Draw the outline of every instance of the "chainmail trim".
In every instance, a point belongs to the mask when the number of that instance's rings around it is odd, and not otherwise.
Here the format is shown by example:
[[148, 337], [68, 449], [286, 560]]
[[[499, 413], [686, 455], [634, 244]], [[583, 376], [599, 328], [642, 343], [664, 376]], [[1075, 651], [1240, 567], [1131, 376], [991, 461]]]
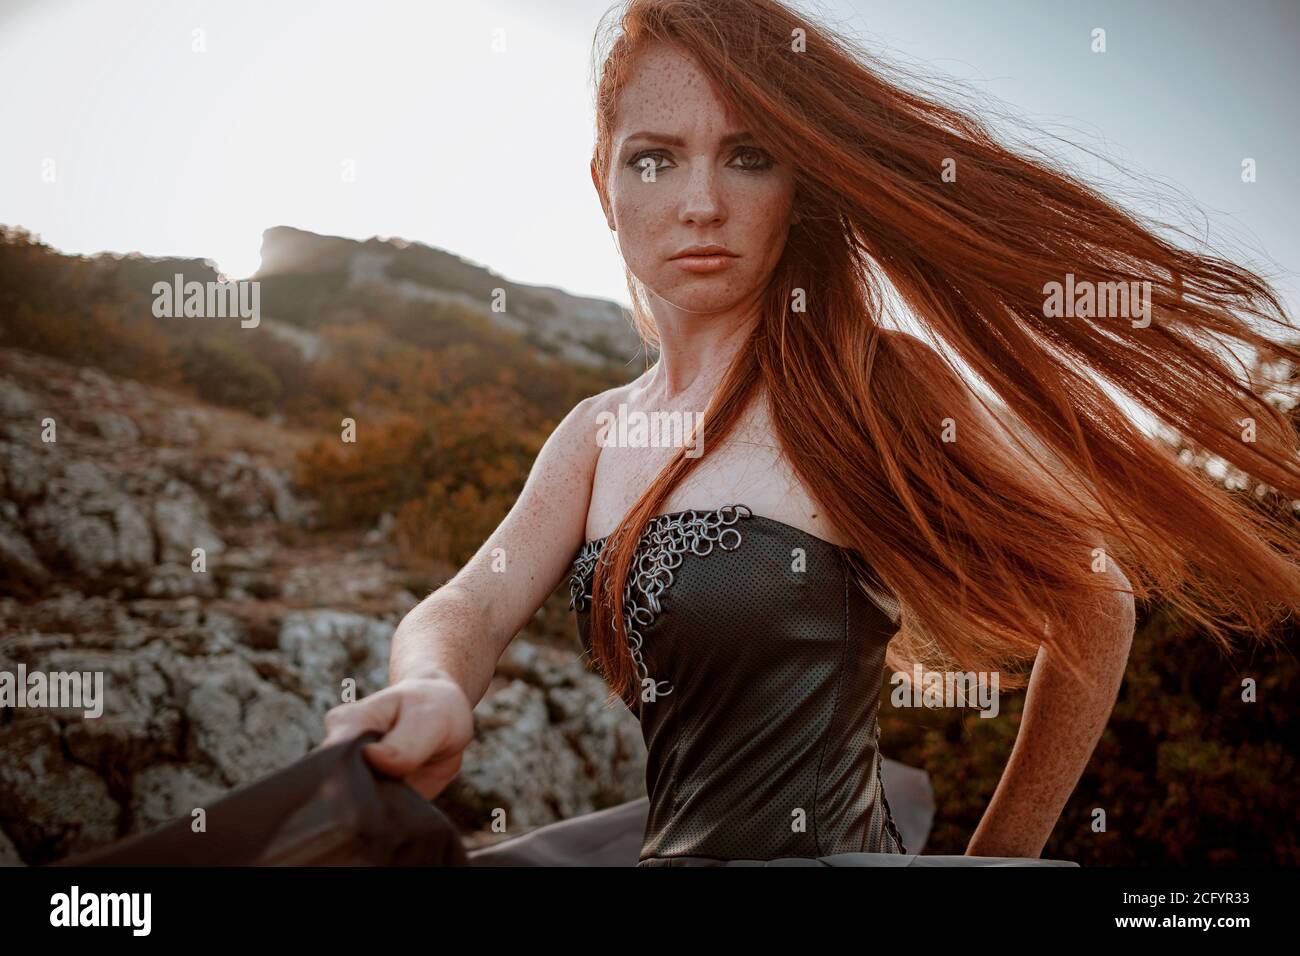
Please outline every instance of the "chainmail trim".
[[[651, 679], [642, 655], [643, 638], [642, 629], [650, 626], [662, 608], [660, 598], [674, 581], [673, 573], [688, 552], [703, 557], [711, 553], [716, 544], [722, 551], [732, 551], [739, 547], [743, 537], [735, 526], [742, 518], [752, 518], [752, 511], [745, 505], [729, 505], [710, 510], [692, 510], [652, 517], [640, 537], [623, 596], [623, 619], [629, 650], [642, 680]], [[586, 583], [609, 540], [607, 536], [584, 544], [575, 559], [570, 579], [570, 610], [587, 611]], [[655, 680], [655, 696], [663, 696], [672, 692], [671, 682]]]

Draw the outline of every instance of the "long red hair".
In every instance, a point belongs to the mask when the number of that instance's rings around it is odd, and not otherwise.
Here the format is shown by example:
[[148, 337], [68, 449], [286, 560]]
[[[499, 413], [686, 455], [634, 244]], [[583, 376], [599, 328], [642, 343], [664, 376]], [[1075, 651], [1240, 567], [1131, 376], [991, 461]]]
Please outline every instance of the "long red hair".
[[[723, 442], [760, 386], [769, 394], [776, 436], [800, 478], [860, 560], [863, 581], [889, 591], [902, 607], [902, 627], [889, 646], [891, 668], [1001, 672], [1002, 687], [1023, 687], [1025, 666], [1044, 643], [1071, 668], [1087, 653], [1076, 637], [1097, 620], [1097, 597], [1116, 585], [1095, 571], [1118, 564], [1139, 600], [1159, 596], [1230, 648], [1234, 632], [1266, 638], [1280, 616], [1300, 606], [1299, 547], [1286, 518], [1246, 504], [1179, 462], [1170, 448], [1147, 436], [1097, 381], [1108, 383], [1182, 436], [1273, 488], [1287, 504], [1300, 497], [1296, 432], [1287, 418], [1244, 379], [1222, 345], [1234, 341], [1300, 364], [1300, 351], [1257, 330], [1262, 323], [1293, 329], [1275, 293], [1260, 276], [1227, 260], [1183, 250], [1054, 164], [1007, 150], [975, 118], [893, 82], [869, 54], [774, 0], [631, 0], [619, 7], [615, 35], [597, 75], [595, 167], [607, 182], [617, 101], [644, 43], [665, 42], [694, 57], [722, 99], [775, 159], [794, 169], [797, 218], [768, 287], [761, 316], [705, 411], [703, 429], [713, 447]], [[592, 657], [616, 694], [632, 702], [638, 681], [622, 628], [622, 594], [639, 533], [698, 461], [682, 449], [648, 487], [609, 538], [593, 579]], [[1150, 325], [1138, 328], [1127, 318], [1049, 317], [1044, 289], [1071, 276], [1094, 283], [1150, 281]], [[1017, 417], [1000, 439], [945, 350], [957, 356]], [[888, 282], [938, 348], [881, 327]], [[649, 348], [659, 343], [631, 276], [636, 327]]]

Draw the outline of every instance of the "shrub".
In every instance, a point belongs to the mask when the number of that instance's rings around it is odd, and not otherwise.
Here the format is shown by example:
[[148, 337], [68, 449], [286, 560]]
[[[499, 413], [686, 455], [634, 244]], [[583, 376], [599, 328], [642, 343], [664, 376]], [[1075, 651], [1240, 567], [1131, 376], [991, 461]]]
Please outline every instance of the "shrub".
[[236, 407], [260, 416], [268, 415], [275, 407], [281, 392], [281, 385], [275, 374], [254, 356], [247, 346], [222, 338], [200, 338], [188, 345], [183, 353], [182, 366], [186, 379], [193, 387], [197, 395], [205, 401]]

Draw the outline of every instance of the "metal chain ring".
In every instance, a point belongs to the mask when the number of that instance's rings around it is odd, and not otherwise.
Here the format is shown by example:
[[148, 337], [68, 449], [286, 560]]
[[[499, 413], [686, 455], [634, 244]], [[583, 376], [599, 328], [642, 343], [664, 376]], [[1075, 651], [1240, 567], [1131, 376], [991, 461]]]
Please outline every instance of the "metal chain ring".
[[[707, 511], [692, 510], [652, 517], [639, 539], [624, 591], [623, 602], [624, 628], [632, 657], [642, 680], [650, 677], [641, 653], [643, 644], [642, 627], [649, 627], [662, 609], [661, 597], [674, 581], [673, 573], [688, 552], [700, 557], [710, 555], [715, 544], [723, 551], [733, 551], [741, 545], [742, 537], [735, 525], [743, 518], [753, 517], [751, 509], [743, 505], [730, 505]], [[607, 536], [584, 544], [574, 562], [570, 580], [570, 610], [587, 611], [587, 581], [609, 540]], [[672, 686], [668, 681], [655, 681], [656, 695], [671, 694]]]

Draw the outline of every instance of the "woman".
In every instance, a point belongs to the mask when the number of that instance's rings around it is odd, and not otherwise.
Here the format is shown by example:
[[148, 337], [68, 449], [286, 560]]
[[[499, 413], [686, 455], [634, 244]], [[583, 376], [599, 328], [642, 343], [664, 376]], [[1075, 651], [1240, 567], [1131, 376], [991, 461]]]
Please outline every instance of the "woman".
[[[1265, 336], [1258, 325], [1288, 319], [1269, 285], [1243, 267], [1180, 249], [1064, 172], [1002, 148], [977, 121], [891, 82], [869, 56], [774, 0], [630, 0], [599, 74], [593, 183], [628, 270], [638, 329], [659, 360], [633, 383], [581, 401], [550, 435], [515, 506], [466, 567], [404, 618], [394, 637], [389, 688], [328, 713], [326, 745], [368, 729], [385, 734], [365, 757], [432, 798], [454, 777], [473, 732], [472, 705], [482, 697], [505, 646], [567, 575], [584, 645], [614, 691], [639, 715], [647, 739], [649, 806], [641, 864], [906, 852], [880, 787], [876, 702], [886, 669], [995, 676], [1002, 688], [1028, 687], [1020, 731], [1004, 774], [966, 852], [986, 857], [1038, 858], [1104, 727], [1122, 678], [1134, 627], [1134, 596], [1169, 600], [1225, 645], [1233, 632], [1258, 634], [1300, 602], [1297, 548], [1281, 522], [1246, 508], [1187, 469], [1134, 426], [1099, 380], [1208, 450], [1291, 498], [1300, 498], [1296, 437], [1286, 418], [1241, 381], [1218, 344], [1238, 342], [1296, 361], [1300, 353]], [[675, 413], [699, 427], [685, 442], [632, 441], [608, 422]], [[884, 326], [885, 279], [936, 346]], [[957, 356], [1006, 406], [995, 419], [942, 352]]]

